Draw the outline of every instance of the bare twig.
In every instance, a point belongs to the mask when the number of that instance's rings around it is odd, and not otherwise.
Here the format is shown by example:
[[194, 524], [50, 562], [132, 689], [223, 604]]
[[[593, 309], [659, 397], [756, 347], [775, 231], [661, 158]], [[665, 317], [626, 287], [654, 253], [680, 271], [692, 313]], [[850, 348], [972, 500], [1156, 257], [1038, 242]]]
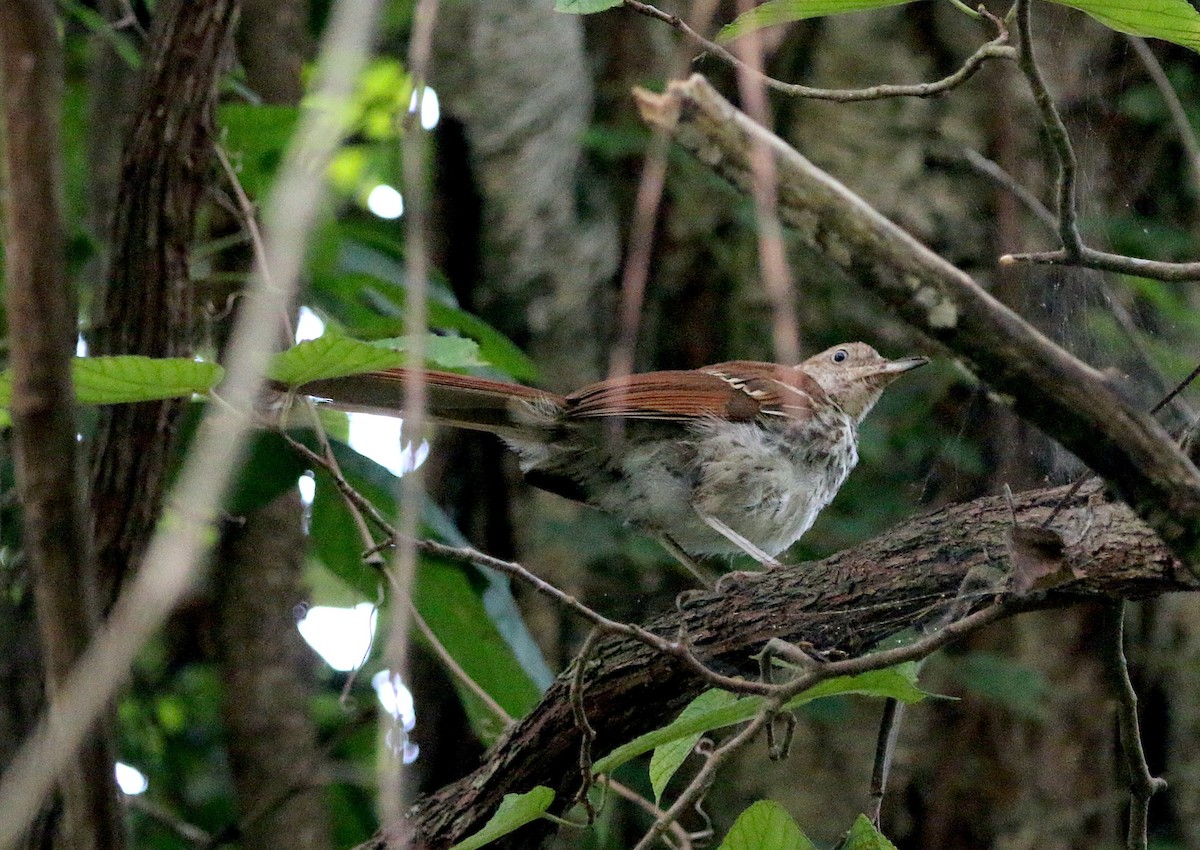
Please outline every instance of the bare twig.
[[1172, 121], [1187, 154], [1194, 192], [1200, 193], [1200, 142], [1180, 99], [1158, 59], [1143, 38], [1131, 35], [1127, 38], [1166, 105]]
[[[657, 819], [665, 815], [663, 810], [631, 789], [620, 783], [609, 778], [604, 781], [611, 791], [627, 801], [631, 802], [650, 814], [652, 818]], [[666, 835], [662, 836], [663, 841], [674, 850], [692, 850], [693, 844], [692, 835], [677, 822], [673, 821], [669, 826], [669, 830], [676, 843], [672, 845], [667, 839]]]
[[[778, 216], [777, 199], [778, 182], [774, 158], [766, 141], [760, 139], [752, 142], [750, 156], [752, 191], [756, 214], [759, 266], [763, 284], [772, 308], [772, 332], [776, 362], [789, 364], [800, 362], [800, 334], [796, 308], [796, 297], [785, 251], [782, 227]], [[767, 129], [774, 127], [766, 92], [761, 31], [753, 31], [739, 42], [743, 60], [736, 65], [739, 93], [749, 116]], [[752, 0], [738, 0], [737, 9], [743, 14], [753, 8]]]
[[580, 784], [574, 801], [583, 805], [586, 811], [588, 825], [594, 824], [596, 812], [589, 798], [589, 792], [594, 780], [592, 769], [593, 761], [592, 747], [596, 737], [595, 730], [588, 721], [584, 701], [584, 695], [586, 672], [597, 644], [605, 632], [595, 627], [589, 634], [575, 660], [575, 669], [571, 681], [569, 696], [576, 727], [580, 734], [579, 762]]
[[199, 848], [209, 848], [214, 846], [214, 837], [208, 832], [193, 824], [184, 821], [173, 813], [141, 795], [123, 795], [123, 802], [131, 810], [139, 812], [166, 826], [169, 830], [189, 843]]
[[749, 67], [723, 46], [704, 37], [676, 15], [668, 13], [640, 0], [624, 0], [624, 5], [631, 10], [666, 23], [702, 47], [707, 52], [736, 68], [743, 69], [762, 78], [765, 85], [774, 90], [792, 96], [846, 103], [901, 97], [930, 97], [944, 93], [966, 82], [990, 59], [1017, 59], [1017, 52], [1009, 43], [1009, 33], [1001, 20], [991, 15], [986, 15], [998, 29], [997, 37], [978, 48], [955, 72], [944, 78], [933, 82], [903, 85], [884, 84], [861, 89], [826, 89], [786, 83], [764, 75], [760, 71]]
[[1180, 263], [1162, 262], [1101, 251], [1081, 245], [1076, 253], [1063, 250], [1012, 254], [999, 257], [1000, 265], [1013, 265], [1024, 263], [1047, 265], [1069, 265], [1114, 272], [1167, 282], [1184, 282], [1200, 280], [1200, 262]]
[[[403, 178], [405, 202], [405, 267], [406, 279], [405, 322], [406, 349], [410, 378], [404, 382], [404, 427], [414, 442], [421, 439], [426, 415], [427, 396], [424, 372], [427, 326], [427, 297], [429, 262], [427, 238], [426, 133], [419, 119], [424, 98], [434, 24], [437, 16], [438, 0], [418, 0], [413, 11], [413, 30], [408, 53], [409, 70], [413, 78], [413, 101], [403, 123]], [[395, 556], [389, 571], [394, 594], [384, 660], [394, 676], [406, 679], [408, 671], [409, 605], [418, 557], [414, 541], [419, 525], [422, 488], [420, 468], [408, 469], [402, 480], [398, 534]], [[403, 728], [397, 717], [380, 715], [383, 722], [390, 722], [396, 740], [379, 761], [379, 804], [383, 831], [403, 836], [404, 814]]]
[[1050, 140], [1057, 164], [1057, 208], [1058, 230], [1064, 253], [1073, 259], [1079, 257], [1084, 247], [1078, 230], [1075, 191], [1075, 181], [1077, 166], [1076, 156], [1066, 127], [1049, 92], [1034, 55], [1030, 22], [1030, 0], [1018, 0], [1015, 7], [1019, 37], [1017, 64], [1028, 82], [1044, 128]]
[[[1071, 265], [1138, 276], [1168, 282], [1200, 280], [1200, 262], [1184, 263], [1161, 262], [1101, 251], [1085, 246], [1079, 232], [1075, 192], [1077, 161], [1067, 129], [1053, 101], [1034, 57], [1030, 26], [1030, 0], [1017, 0], [1016, 9], [1019, 36], [1018, 65], [1027, 79], [1057, 163], [1057, 230], [1062, 247], [1056, 250], [1003, 255], [998, 261], [1004, 266], [1025, 263], [1049, 265]], [[1183, 136], [1194, 166], [1197, 161], [1190, 145], [1199, 145], [1189, 131]], [[1148, 64], [1152, 79], [1154, 75], [1154, 69]], [[1153, 67], [1162, 72], [1155, 61]], [[1143, 43], [1140, 48], [1148, 52]]]
[[906, 706], [895, 698], [888, 697], [885, 701], [877, 741], [870, 788], [870, 803], [868, 815], [877, 828], [880, 824], [883, 801], [885, 796], [892, 758]]
[[[210, 407], [170, 498], [173, 508], [155, 533], [140, 570], [119, 597], [111, 615], [61, 689], [61, 701], [50, 709], [35, 734], [26, 741], [0, 780], [0, 846], [9, 846], [29, 823], [56, 776], [73, 755], [85, 733], [124, 680], [137, 652], [161, 625], [195, 578], [214, 537], [211, 532], [221, 497], [229, 483], [252, 420], [251, 412], [275, 338], [276, 320], [290, 299], [304, 254], [304, 246], [323, 192], [322, 167], [341, 138], [343, 123], [334, 113], [314, 110], [303, 117], [268, 207], [267, 250], [275, 285], [269, 288], [258, 275], [229, 346], [227, 379], [222, 394], [226, 403]], [[340, 103], [348, 97], [364, 56], [379, 5], [378, 0], [345, 0], [334, 7], [324, 38], [315, 103]]]
[[[665, 130], [656, 127], [644, 156], [629, 233], [629, 244], [623, 268], [617, 338], [610, 352], [608, 374], [610, 378], [626, 377], [633, 372], [638, 333], [651, 260], [656, 224], [667, 172], [669, 142]], [[715, 12], [717, 0], [699, 0], [693, 5], [692, 26], [702, 30], [707, 28]], [[676, 75], [684, 73], [688, 62], [681, 45], [677, 48], [673, 63]]]
[[411, 602], [409, 615], [438, 658], [455, 679], [475, 696], [506, 728], [514, 722], [513, 717], [485, 690], [467, 672], [452, 655]]
[[1015, 198], [1021, 202], [1038, 221], [1051, 232], [1057, 232], [1058, 220], [1054, 213], [1039, 200], [1036, 195], [1018, 181], [997, 163], [972, 149], [968, 148], [963, 150], [963, 158], [971, 167], [1011, 193]]
[[684, 812], [701, 799], [710, 786], [719, 767], [734, 754], [750, 742], [773, 714], [779, 710], [782, 701], [770, 700], [743, 729], [716, 748], [707, 758], [701, 769], [666, 812], [658, 818], [652, 827], [635, 846], [633, 850], [648, 850]]
[[1129, 813], [1126, 842], [1126, 850], [1146, 850], [1149, 800], [1156, 793], [1166, 788], [1166, 781], [1150, 773], [1142, 743], [1137, 712], [1138, 698], [1131, 682], [1123, 645], [1124, 600], [1109, 605], [1101, 632], [1103, 658], [1111, 692], [1116, 700], [1121, 744], [1125, 760], [1129, 785]]

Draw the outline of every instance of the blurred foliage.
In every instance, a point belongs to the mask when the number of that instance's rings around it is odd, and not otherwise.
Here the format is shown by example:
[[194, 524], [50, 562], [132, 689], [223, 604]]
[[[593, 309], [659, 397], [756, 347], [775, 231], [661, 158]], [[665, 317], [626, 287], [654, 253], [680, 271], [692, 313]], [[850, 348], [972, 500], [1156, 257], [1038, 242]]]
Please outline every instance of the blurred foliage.
[[[342, 336], [385, 342], [403, 334], [406, 287], [402, 225], [369, 215], [365, 200], [376, 185], [400, 186], [402, 119], [412, 100], [412, 81], [400, 61], [382, 56], [371, 63], [344, 109], [352, 113], [354, 131], [329, 171], [334, 192], [308, 255], [304, 301], [329, 328], [326, 347]], [[951, 364], [942, 362], [895, 384], [861, 428], [859, 467], [810, 533], [789, 554], [795, 560], [820, 557], [874, 535], [928, 505], [940, 477], [975, 483], [986, 480], [995, 459], [969, 429], [976, 407], [935, 408], [935, 400], [983, 393]], [[173, 630], [155, 640], [138, 661], [129, 690], [119, 703], [121, 758], [148, 776], [147, 799], [173, 816], [219, 835], [236, 823], [237, 811], [225, 760], [218, 674], [196, 645], [203, 637]], [[415, 605], [451, 654], [508, 713], [520, 717], [535, 701], [551, 676], [503, 576], [461, 564], [423, 558]], [[1189, 259], [1196, 255], [1195, 192], [1160, 93], [1134, 73], [1106, 107], [1136, 141], [1134, 157], [1153, 149], [1159, 154], [1120, 208], [1088, 211], [1085, 228], [1110, 249], [1158, 259]], [[686, 262], [705, 269], [724, 297], [741, 308], [702, 328], [733, 356], [769, 357], [765, 304], [743, 281], [755, 261], [753, 205], [724, 185], [711, 170], [672, 149], [665, 206], [697, 215], [700, 249], [671, 230], [661, 263]], [[328, 472], [311, 471], [278, 434], [260, 433], [226, 508], [233, 518], [264, 504], [312, 473], [316, 492], [308, 517], [315, 603], [342, 604], [381, 599], [383, 583], [376, 567], [363, 559], [364, 539]], [[88, 64], [98, 43], [110, 44], [131, 67], [139, 63], [138, 35], [106, 26], [87, 3], [62, 0], [68, 76], [63, 108], [70, 270], [81, 292], [81, 321], [85, 326], [90, 293], [98, 281], [98, 243], [84, 224], [93, 174], [88, 135], [96, 94], [89, 89]], [[1085, 331], [1102, 351], [1137, 347], [1166, 377], [1182, 377], [1200, 357], [1200, 306], [1195, 288], [1128, 278], [1116, 280], [1081, 321], [1048, 328], [1057, 339]], [[337, 846], [352, 846], [375, 830], [373, 768], [378, 744], [369, 675], [380, 669], [377, 648], [358, 677], [325, 670], [312, 710], [335, 768], [329, 795]], [[533, 528], [535, 542], [564, 541], [585, 564], [621, 562], [629, 571], [613, 573], [612, 602], [636, 617], [665, 586], [656, 579], [670, 562], [656, 545], [593, 512], [575, 518], [549, 517]], [[218, 114], [219, 135], [252, 202], [265, 200], [300, 110], [245, 101], [233, 73]], [[449, 352], [439, 363], [482, 373], [536, 381], [537, 368], [512, 341], [460, 305], [448, 280], [434, 269], [429, 290], [431, 326]], [[1041, 673], [999, 652], [965, 652], [945, 660], [952, 682], [1023, 720], [1045, 720], [1055, 688]], [[846, 296], [845, 281], [833, 278], [804, 292], [805, 347], [814, 350], [850, 338], [903, 340], [881, 311]], [[331, 450], [347, 480], [391, 518], [397, 510], [396, 476], [348, 448], [344, 420], [330, 420]], [[632, 173], [650, 138], [642, 124], [599, 116], [584, 140], [592, 161]], [[29, 593], [22, 569], [10, 451], [0, 455], [0, 478], [9, 496], [0, 505], [0, 585], [11, 600]], [[1194, 126], [1200, 122], [1200, 72], [1183, 52], [1167, 54], [1167, 71]], [[180, 848], [190, 846], [152, 815], [131, 813], [136, 848]], [[501, 728], [472, 693], [454, 682], [474, 736], [490, 743]], [[659, 325], [663, 357], [680, 359], [694, 329], [666, 317]], [[450, 518], [428, 505], [423, 518], [425, 534], [456, 544], [463, 542]], [[597, 847], [621, 847], [622, 834], [609, 809], [584, 843]], [[387, 3], [385, 38], [403, 37], [411, 20], [412, 3]], [[838, 724], [853, 717], [846, 700], [828, 699], [805, 707], [805, 713]], [[212, 271], [206, 252], [219, 253], [232, 245], [200, 235], [195, 273], [201, 284]], [[303, 421], [289, 435], [319, 450], [311, 424]], [[1134, 318], [1133, 341], [1108, 308], [1116, 304]], [[629, 784], [649, 787], [644, 771], [621, 773]], [[314, 30], [325, 22], [327, 3], [311, 8]], [[612, 5], [611, 0], [584, 0], [575, 12]], [[670, 294], [680, 304], [696, 294], [689, 290]], [[632, 196], [631, 184], [611, 187], [614, 194]]]

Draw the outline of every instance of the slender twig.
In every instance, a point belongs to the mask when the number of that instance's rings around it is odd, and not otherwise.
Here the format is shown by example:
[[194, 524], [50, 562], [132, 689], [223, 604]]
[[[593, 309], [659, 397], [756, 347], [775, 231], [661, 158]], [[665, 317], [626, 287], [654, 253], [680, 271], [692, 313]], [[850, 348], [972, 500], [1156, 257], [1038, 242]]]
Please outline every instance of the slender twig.
[[1127, 38], [1167, 107], [1173, 125], [1187, 153], [1194, 191], [1200, 194], [1200, 140], [1173, 85], [1168, 78], [1160, 62], [1143, 38], [1131, 35]]
[[576, 727], [580, 733], [579, 763], [580, 777], [580, 786], [575, 798], [576, 803], [582, 804], [585, 808], [589, 825], [595, 822], [596, 812], [588, 796], [594, 779], [592, 770], [593, 760], [592, 748], [597, 734], [588, 720], [584, 703], [584, 693], [587, 669], [591, 661], [591, 656], [604, 632], [595, 627], [589, 634], [575, 660], [575, 668], [571, 680], [569, 698]]
[[[268, 210], [267, 251], [276, 286], [268, 288], [257, 274], [244, 310], [238, 319], [227, 355], [228, 370], [222, 394], [228, 405], [213, 405], [202, 424], [170, 498], [171, 508], [155, 533], [138, 572], [121, 593], [108, 620], [59, 691], [61, 700], [52, 706], [35, 733], [22, 746], [0, 780], [0, 846], [9, 846], [24, 830], [65, 764], [70, 760], [93, 721], [108, 706], [140, 649], [156, 632], [195, 579], [214, 538], [211, 532], [221, 498], [230, 481], [252, 421], [251, 412], [274, 342], [277, 317], [290, 300], [304, 254], [303, 247], [315, 218], [323, 190], [322, 167], [341, 138], [343, 123], [336, 113], [314, 110], [304, 116], [283, 164]], [[314, 103], [340, 103], [348, 96], [363, 60], [379, 6], [378, 0], [345, 0], [335, 5], [324, 38]]]
[[[665, 815], [665, 811], [626, 786], [608, 777], [605, 781], [609, 789], [618, 796], [636, 805], [657, 819]], [[676, 842], [673, 850], [692, 850], [693, 846], [692, 835], [677, 822], [672, 821], [669, 826], [669, 830]], [[672, 846], [664, 834], [661, 839], [670, 847]]]
[[495, 716], [506, 728], [514, 723], [514, 719], [479, 683], [474, 680], [452, 655], [411, 601], [409, 615], [437, 657], [458, 682], [479, 700], [489, 712]]
[[201, 848], [209, 848], [214, 846], [214, 836], [201, 828], [183, 820], [162, 806], [157, 804], [141, 795], [122, 795], [122, 800], [128, 809], [141, 813], [165, 826], [172, 832], [189, 843]]
[[[1075, 192], [1077, 160], [1066, 126], [1051, 97], [1034, 56], [1030, 28], [1030, 0], [1018, 0], [1016, 7], [1019, 37], [1018, 66], [1026, 77], [1057, 163], [1057, 232], [1063, 247], [1057, 250], [1003, 255], [998, 262], [1003, 266], [1025, 263], [1049, 265], [1071, 265], [1131, 275], [1168, 282], [1200, 280], [1200, 262], [1173, 263], [1150, 260], [1096, 250], [1085, 245], [1079, 233]], [[1196, 144], [1194, 134], [1184, 133], [1184, 145]], [[1155, 72], [1147, 65], [1153, 79]]]
[[640, 0], [623, 0], [626, 8], [663, 22], [685, 35], [709, 53], [736, 68], [744, 69], [762, 78], [764, 84], [773, 90], [792, 96], [846, 103], [876, 100], [898, 97], [929, 97], [941, 94], [967, 82], [988, 59], [1017, 59], [1017, 52], [1009, 43], [1009, 34], [1002, 21], [989, 14], [985, 16], [999, 27], [997, 37], [981, 46], [953, 73], [946, 77], [932, 82], [900, 85], [884, 84], [861, 89], [823, 89], [788, 83], [769, 77], [750, 67], [723, 46], [702, 36], [678, 16], [668, 13]]
[[[629, 244], [622, 272], [617, 338], [610, 352], [608, 372], [610, 378], [621, 378], [631, 374], [634, 367], [638, 334], [651, 261], [656, 225], [667, 172], [669, 141], [665, 128], [655, 127], [644, 156], [629, 232]], [[691, 27], [700, 30], [707, 29], [715, 13], [718, 0], [701, 0], [693, 5]], [[674, 76], [686, 72], [688, 60], [682, 43], [677, 46], [673, 60]]]
[[[757, 228], [757, 242], [761, 280], [771, 305], [773, 346], [776, 361], [782, 363], [797, 363], [800, 359], [800, 334], [796, 306], [796, 295], [788, 266], [777, 202], [778, 178], [774, 157], [766, 139], [755, 138], [749, 150], [752, 190]], [[761, 31], [753, 31], [739, 41], [739, 51], [744, 58], [736, 67], [739, 92], [747, 114], [764, 128], [771, 129], [774, 124], [766, 94], [762, 38]], [[753, 7], [752, 0], [737, 0], [738, 13], [745, 14]]]
[[[434, 25], [437, 16], [438, 0], [417, 0], [413, 13], [413, 27], [407, 60], [413, 79], [413, 100], [403, 122], [402, 158], [405, 205], [405, 331], [409, 378], [404, 384], [403, 415], [405, 428], [413, 441], [421, 439], [426, 415], [427, 396], [424, 369], [427, 328], [427, 296], [429, 272], [427, 178], [426, 170], [427, 136], [419, 118], [426, 88]], [[421, 470], [413, 467], [402, 477], [397, 545], [389, 573], [394, 594], [384, 660], [392, 674], [403, 680], [408, 677], [409, 601], [417, 565], [416, 535], [418, 530], [422, 495]], [[379, 761], [379, 804], [383, 831], [403, 835], [405, 819], [403, 745], [396, 744]], [[381, 715], [381, 721], [392, 723], [391, 733], [399, 740], [405, 733], [397, 717]]]
[[1057, 165], [1057, 207], [1058, 229], [1064, 255], [1076, 260], [1084, 250], [1078, 229], [1075, 190], [1077, 160], [1067, 129], [1049, 92], [1034, 55], [1030, 22], [1030, 0], [1018, 0], [1015, 7], [1019, 37], [1017, 64], [1024, 75], [1031, 90], [1044, 129], [1050, 141]]
[[895, 698], [890, 697], [886, 699], [878, 733], [870, 787], [870, 806], [868, 815], [877, 828], [880, 823], [883, 801], [885, 796], [892, 759], [899, 731], [905, 710], [905, 705]]
[[972, 149], [968, 148], [963, 151], [963, 158], [971, 167], [1011, 193], [1045, 227], [1052, 232], [1057, 232], [1058, 220], [1054, 213], [1032, 192], [1018, 181], [997, 163]]
[[1069, 265], [1114, 272], [1167, 282], [1186, 282], [1200, 280], [1200, 262], [1176, 263], [1151, 260], [1101, 251], [1081, 245], [1076, 253], [1063, 250], [1010, 254], [999, 257], [999, 263], [1004, 266], [1025, 263], [1045, 265]]
[[633, 850], [648, 850], [685, 811], [701, 799], [710, 786], [719, 767], [729, 758], [752, 740], [774, 712], [778, 711], [782, 704], [781, 700], [770, 700], [744, 728], [713, 750], [700, 770], [667, 811], [657, 819], [652, 827], [635, 846]]
[[1131, 681], [1123, 642], [1124, 600], [1113, 603], [1106, 608], [1105, 621], [1101, 629], [1102, 653], [1110, 689], [1116, 701], [1121, 745], [1125, 760], [1129, 785], [1129, 813], [1126, 843], [1127, 850], [1146, 850], [1149, 801], [1154, 794], [1166, 788], [1167, 783], [1163, 779], [1152, 775], [1147, 763], [1141, 738], [1137, 710], [1138, 698]]
[[[1086, 482], [1095, 476], [1089, 471], [1083, 474], [1073, 482], [1071, 486], [1054, 507], [1041, 526], [1048, 528], [1052, 522]], [[1150, 414], [1154, 415], [1158, 413], [1176, 398], [1200, 376], [1200, 363], [1191, 372], [1151, 408]], [[1187, 432], [1180, 438], [1181, 445]]]

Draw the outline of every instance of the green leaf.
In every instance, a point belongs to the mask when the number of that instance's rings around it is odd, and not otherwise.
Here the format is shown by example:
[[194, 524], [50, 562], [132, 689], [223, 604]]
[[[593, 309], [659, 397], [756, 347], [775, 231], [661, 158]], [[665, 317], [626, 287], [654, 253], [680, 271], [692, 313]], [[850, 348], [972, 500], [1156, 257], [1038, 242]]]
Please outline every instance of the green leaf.
[[815, 846], [807, 837], [784, 808], [774, 801], [762, 800], [752, 804], [740, 814], [718, 850], [816, 850]]
[[1129, 34], [1162, 39], [1200, 52], [1200, 14], [1185, 0], [1050, 0], [1056, 3], [1082, 11], [1114, 30]]
[[865, 815], [860, 814], [853, 824], [839, 850], [896, 850], [895, 845], [882, 835]]
[[[656, 802], [660, 802], [665, 789], [670, 780], [692, 751], [703, 734], [698, 732], [675, 739], [655, 748], [650, 761], [649, 774]], [[711, 689], [694, 698], [682, 711], [677, 719], [685, 720], [702, 715], [711, 710], [724, 707], [737, 701], [736, 695], [719, 689]]]
[[153, 358], [129, 355], [77, 358], [72, 363], [76, 397], [81, 404], [107, 404], [146, 401], [182, 397], [205, 393], [219, 384], [225, 374], [223, 368], [215, 363], [182, 358]]
[[[666, 726], [642, 735], [617, 748], [594, 764], [593, 768], [596, 773], [610, 773], [621, 765], [636, 757], [674, 740], [743, 722], [753, 717], [763, 704], [763, 697], [743, 697], [728, 705], [713, 708], [701, 714], [679, 719]], [[785, 705], [785, 710], [795, 709], [815, 699], [837, 695], [854, 694], [897, 699], [906, 703], [918, 702], [929, 695], [916, 687], [916, 665], [913, 661], [895, 666], [851, 676], [836, 677], [825, 681], [799, 694]]]
[[555, 5], [556, 11], [572, 14], [590, 14], [603, 11], [622, 5], [623, 0], [556, 0]]
[[851, 12], [872, 10], [905, 4], [913, 0], [770, 0], [740, 15], [732, 22], [721, 29], [717, 36], [717, 41], [725, 42], [763, 28], [811, 18]]
[[[479, 356], [479, 345], [473, 340], [462, 337], [428, 334], [425, 341], [425, 361], [430, 365], [445, 369], [462, 369], [487, 365]], [[392, 351], [401, 352], [407, 350], [407, 338], [396, 337], [374, 341], [370, 344]]]
[[274, 356], [267, 374], [274, 380], [292, 386], [299, 386], [314, 380], [338, 377], [403, 366], [408, 360], [403, 353], [337, 334], [327, 333], [318, 339], [305, 341]]
[[498, 809], [482, 829], [453, 846], [450, 850], [474, 850], [510, 833], [540, 817], [548, 808], [554, 797], [554, 791], [544, 786], [537, 786], [530, 791], [523, 794], [506, 794]]
[[[222, 380], [225, 371], [218, 364], [184, 358], [155, 358], [128, 355], [99, 357], [75, 358], [71, 363], [75, 395], [78, 403], [90, 405], [128, 403], [186, 397], [211, 390]], [[0, 407], [8, 407], [12, 400], [12, 370], [6, 370], [0, 374]]]

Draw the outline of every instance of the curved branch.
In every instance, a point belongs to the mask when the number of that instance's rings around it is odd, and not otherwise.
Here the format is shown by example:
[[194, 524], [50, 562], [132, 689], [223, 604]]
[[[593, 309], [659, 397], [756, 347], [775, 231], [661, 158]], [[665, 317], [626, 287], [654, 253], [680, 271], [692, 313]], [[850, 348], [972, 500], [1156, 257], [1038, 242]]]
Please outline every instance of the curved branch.
[[[1004, 497], [982, 499], [910, 521], [878, 539], [819, 562], [788, 566], [763, 573], [730, 575], [715, 590], [702, 592], [646, 625], [647, 630], [667, 638], [685, 632], [698, 655], [709, 664], [750, 680], [757, 673], [752, 657], [772, 639], [811, 644], [819, 652], [860, 656], [885, 638], [916, 623], [936, 621], [955, 607], [961, 615], [999, 600], [1012, 612], [1073, 604], [1084, 599], [1119, 597], [1136, 598], [1200, 587], [1153, 532], [1123, 504], [1104, 500], [1095, 493], [1078, 499], [1058, 516], [1053, 527], [1064, 543], [1058, 566], [1069, 579], [1048, 591], [1022, 596], [1006, 588], [1012, 565], [1012, 515]], [[572, 718], [569, 671], [552, 686], [539, 705], [512, 729], [474, 773], [420, 801], [409, 815], [415, 847], [444, 848], [481, 827], [506, 793], [525, 792], [539, 783], [555, 788], [564, 800], [578, 781], [579, 734]], [[687, 663], [657, 651], [635, 637], [614, 636], [596, 645], [586, 676], [585, 710], [596, 734], [594, 750], [598, 755], [637, 735], [665, 724], [707, 684]], [[1039, 525], [1066, 491], [1064, 487], [1023, 494], [1013, 505], [1019, 525]], [[972, 601], [959, 593], [965, 582], [986, 589]]]
[[668, 129], [677, 141], [738, 188], [748, 192], [751, 184], [748, 155], [752, 139], [766, 139], [778, 159], [781, 217], [810, 248], [827, 258], [850, 278], [890, 304], [910, 324], [951, 349], [977, 374], [1011, 401], [1016, 412], [1048, 433], [1116, 487], [1120, 494], [1186, 562], [1200, 563], [1200, 473], [1154, 419], [1121, 399], [1107, 377], [1060, 348], [977, 285], [968, 275], [936, 255], [777, 137], [760, 127], [722, 98], [701, 76], [670, 84], [665, 95], [634, 91], [645, 121]]
[[790, 96], [844, 103], [869, 101], [903, 97], [927, 98], [942, 94], [965, 83], [974, 76], [988, 59], [1016, 60], [1019, 52], [1010, 44], [1010, 35], [1004, 22], [989, 13], [981, 6], [980, 11], [997, 29], [997, 37], [982, 45], [964, 61], [959, 68], [947, 76], [935, 81], [910, 84], [882, 84], [860, 89], [827, 89], [783, 82], [746, 63], [720, 44], [704, 37], [679, 16], [662, 10], [640, 0], [624, 0], [624, 6], [638, 13], [665, 23], [689, 38], [710, 53], [733, 67], [758, 79], [768, 88]]

